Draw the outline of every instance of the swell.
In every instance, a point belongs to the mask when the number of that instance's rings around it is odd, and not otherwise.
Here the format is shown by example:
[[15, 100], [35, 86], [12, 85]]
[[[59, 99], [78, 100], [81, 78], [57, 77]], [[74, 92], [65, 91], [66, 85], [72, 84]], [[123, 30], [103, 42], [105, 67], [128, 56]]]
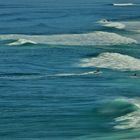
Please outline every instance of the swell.
[[140, 123], [140, 108], [139, 99], [137, 98], [129, 98], [121, 97], [119, 98], [114, 98], [116, 99], [111, 98], [106, 100], [100, 101], [99, 104], [94, 107], [91, 114], [90, 114], [93, 118], [92, 120], [97, 127], [99, 127], [99, 132], [94, 132], [88, 135], [75, 138], [77, 140], [91, 140], [95, 139], [100, 140], [119, 140], [124, 139], [131, 140], [139, 137]]
[[10, 13], [6, 12], [4, 13], [0, 13], [1, 18], [10, 17], [20, 15], [24, 14], [21, 12], [14, 12]]
[[7, 80], [22, 80], [35, 79], [42, 78], [43, 76], [38, 73], [0, 73], [0, 79]]
[[102, 119], [102, 124], [103, 122], [105, 126], [106, 125], [108, 124], [111, 128], [119, 130], [134, 129], [140, 128], [140, 116], [139, 118], [140, 112], [140, 108], [139, 99], [120, 98], [119, 98], [114, 99], [108, 100], [101, 102], [98, 106], [93, 109], [95, 117], [96, 115], [99, 120], [99, 124]]

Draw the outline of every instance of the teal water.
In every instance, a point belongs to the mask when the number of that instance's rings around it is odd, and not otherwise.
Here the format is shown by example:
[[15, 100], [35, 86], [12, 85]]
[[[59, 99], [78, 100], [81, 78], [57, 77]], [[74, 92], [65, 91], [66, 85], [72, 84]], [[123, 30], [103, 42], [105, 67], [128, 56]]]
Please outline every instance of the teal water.
[[[61, 140], [132, 140], [139, 139], [140, 135], [140, 86], [140, 50], [139, 46], [140, 28], [139, 1], [135, 0], [132, 4], [124, 6], [113, 6], [113, 3], [121, 3], [122, 1], [109, 0], [97, 1], [85, 0], [79, 1], [73, 1], [61, 0], [57, 1], [44, 0], [20, 1], [15, 0], [11, 2], [6, 0], [0, 2], [0, 65], [0, 139], [18, 139]], [[131, 1], [124, 1], [122, 3], [131, 3]], [[101, 73], [95, 73], [98, 68]]]

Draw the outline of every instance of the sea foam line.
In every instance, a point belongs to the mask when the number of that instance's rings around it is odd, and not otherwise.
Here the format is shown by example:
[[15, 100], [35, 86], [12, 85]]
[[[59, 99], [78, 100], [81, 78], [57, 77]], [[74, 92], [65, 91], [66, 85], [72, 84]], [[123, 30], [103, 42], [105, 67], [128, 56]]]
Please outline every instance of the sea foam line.
[[78, 45], [82, 46], [93, 45], [114, 45], [127, 44], [138, 43], [136, 40], [131, 38], [127, 37], [114, 33], [98, 31], [95, 32], [79, 34], [71, 34], [53, 35], [20, 35], [16, 34], [6, 35], [0, 35], [0, 39], [3, 40], [17, 40], [8, 44], [9, 45], [23, 45], [24, 43], [41, 44], [59, 45]]

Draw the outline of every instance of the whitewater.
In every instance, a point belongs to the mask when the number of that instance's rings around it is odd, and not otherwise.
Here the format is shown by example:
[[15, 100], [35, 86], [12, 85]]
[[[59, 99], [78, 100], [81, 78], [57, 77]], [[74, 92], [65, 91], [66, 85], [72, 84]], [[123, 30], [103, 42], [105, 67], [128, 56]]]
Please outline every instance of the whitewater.
[[140, 137], [140, 54], [140, 0], [126, 1], [104, 0], [100, 1], [96, 0], [32, 0], [28, 1], [8, 0], [0, 0], [0, 15], [1, 19], [0, 26], [0, 140], [15, 139], [63, 140], [138, 140]]

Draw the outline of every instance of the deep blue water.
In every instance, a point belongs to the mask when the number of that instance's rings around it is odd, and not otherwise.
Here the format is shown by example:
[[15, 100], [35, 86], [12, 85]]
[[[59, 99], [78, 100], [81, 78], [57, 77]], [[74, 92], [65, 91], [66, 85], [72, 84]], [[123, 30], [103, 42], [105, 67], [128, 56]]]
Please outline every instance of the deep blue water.
[[[140, 54], [140, 12], [140, 4], [139, 0], [104, 0], [100, 1], [94, 0], [56, 0], [19, 0], [1, 0], [0, 3], [0, 139], [23, 139], [68, 140], [134, 140], [140, 138]], [[114, 6], [113, 3], [125, 3], [125, 6], [122, 5]], [[96, 73], [99, 68], [100, 72]]]

